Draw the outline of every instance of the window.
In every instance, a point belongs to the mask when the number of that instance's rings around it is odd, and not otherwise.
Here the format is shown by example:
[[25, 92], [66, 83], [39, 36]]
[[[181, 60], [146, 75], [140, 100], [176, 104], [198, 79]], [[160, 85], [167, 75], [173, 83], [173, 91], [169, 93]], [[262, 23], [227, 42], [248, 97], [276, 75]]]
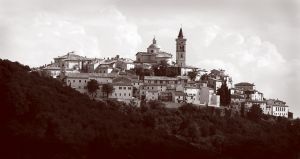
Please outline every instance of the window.
[[81, 89], [81, 86], [77, 87], [80, 89]]
[[81, 83], [81, 80], [79, 80], [79, 83]]
[[122, 90], [122, 87], [119, 87], [120, 90]]
[[85, 79], [85, 84], [87, 82]]
[[121, 96], [121, 92], [119, 95]]
[[115, 93], [115, 96], [117, 96], [117, 93]]
[[124, 90], [126, 90], [126, 87], [123, 87]]
[[183, 58], [183, 54], [181, 54], [181, 58]]
[[130, 92], [129, 95], [130, 97]]
[[124, 96], [126, 96], [126, 93], [124, 93]]
[[154, 88], [155, 87], [152, 87], [152, 91]]
[[128, 87], [129, 90], [131, 90], [131, 87]]
[[75, 80], [72, 81], [75, 82]]

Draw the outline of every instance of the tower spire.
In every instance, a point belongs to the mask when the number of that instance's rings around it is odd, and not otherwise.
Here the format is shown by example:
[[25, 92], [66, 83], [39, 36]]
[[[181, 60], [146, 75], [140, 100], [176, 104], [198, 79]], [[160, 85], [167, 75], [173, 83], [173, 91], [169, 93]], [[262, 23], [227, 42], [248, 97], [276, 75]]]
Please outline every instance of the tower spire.
[[178, 36], [178, 38], [183, 38], [183, 33], [182, 28], [181, 26]]

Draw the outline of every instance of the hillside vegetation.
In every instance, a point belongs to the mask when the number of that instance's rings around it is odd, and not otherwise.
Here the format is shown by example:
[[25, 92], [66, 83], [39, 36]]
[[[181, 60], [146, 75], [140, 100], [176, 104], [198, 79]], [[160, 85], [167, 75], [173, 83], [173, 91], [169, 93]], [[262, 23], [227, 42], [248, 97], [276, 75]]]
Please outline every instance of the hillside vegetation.
[[30, 68], [15, 62], [11, 62], [7, 60], [0, 60], [0, 139], [0, 158], [47, 158], [51, 159], [66, 158], [126, 158], [131, 159], [138, 158], [222, 158], [226, 159], [237, 158], [300, 158], [300, 119], [291, 121], [284, 118], [275, 119], [268, 117], [261, 119], [251, 113], [245, 117], [225, 115], [221, 117], [218, 109], [210, 108], [201, 108], [188, 104], [184, 105], [177, 109], [167, 109], [162, 103], [155, 101], [144, 103], [140, 108], [110, 100], [98, 102], [90, 100], [88, 96], [81, 94], [67, 86], [65, 87], [58, 81], [47, 77], [43, 77], [35, 72], [30, 72]]

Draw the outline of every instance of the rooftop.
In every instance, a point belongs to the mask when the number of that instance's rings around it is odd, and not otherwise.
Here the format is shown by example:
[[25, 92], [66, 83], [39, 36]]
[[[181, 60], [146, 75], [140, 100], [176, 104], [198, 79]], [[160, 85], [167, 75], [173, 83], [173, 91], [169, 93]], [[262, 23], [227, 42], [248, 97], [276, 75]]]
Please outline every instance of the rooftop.
[[178, 80], [178, 78], [171, 77], [161, 76], [146, 76], [145, 75], [144, 80]]
[[88, 58], [75, 54], [74, 50], [73, 52], [70, 52], [65, 55], [61, 56], [59, 56], [53, 59], [57, 59], [72, 60], [93, 60], [89, 58]]
[[100, 77], [105, 78], [114, 78], [119, 76], [116, 74], [112, 74], [96, 73], [67, 73], [66, 76], [70, 78], [82, 78], [97, 77], [95, 78], [99, 77], [102, 78]]
[[245, 82], [242, 82], [235, 84], [235, 86], [256, 86], [252, 83]]

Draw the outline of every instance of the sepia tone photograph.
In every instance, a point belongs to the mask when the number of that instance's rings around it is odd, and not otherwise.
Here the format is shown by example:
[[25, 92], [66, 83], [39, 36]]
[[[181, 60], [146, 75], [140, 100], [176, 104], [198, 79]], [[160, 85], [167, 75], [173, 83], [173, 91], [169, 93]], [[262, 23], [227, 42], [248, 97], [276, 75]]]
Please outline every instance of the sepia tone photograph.
[[295, 0], [0, 0], [0, 159], [194, 159], [300, 159], [300, 51], [300, 0]]

